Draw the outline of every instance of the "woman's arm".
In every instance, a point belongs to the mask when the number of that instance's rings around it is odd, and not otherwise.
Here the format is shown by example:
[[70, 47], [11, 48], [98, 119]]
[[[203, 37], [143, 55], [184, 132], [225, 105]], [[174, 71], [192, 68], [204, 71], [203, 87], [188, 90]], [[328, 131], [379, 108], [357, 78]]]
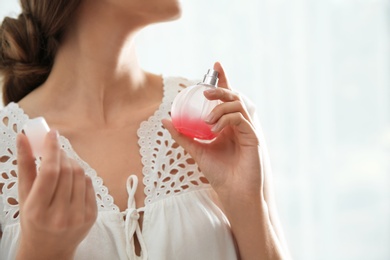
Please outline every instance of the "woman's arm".
[[244, 97], [244, 102], [253, 121], [257, 134], [260, 138], [262, 159], [263, 168], [264, 176], [264, 198], [267, 204], [271, 223], [282, 247], [284, 252], [287, 259], [291, 259], [291, 257], [287, 243], [284, 234], [280, 221], [275, 198], [274, 184], [273, 179], [273, 174], [271, 164], [267, 147], [267, 143], [263, 134], [262, 128], [259, 119], [259, 117], [256, 112], [256, 108], [249, 100]]
[[216, 63], [214, 69], [218, 71], [220, 75], [219, 88], [206, 91], [204, 96], [211, 100], [220, 100], [224, 102], [214, 109], [206, 120], [212, 127], [213, 131], [219, 133], [215, 141], [209, 144], [199, 143], [178, 133], [167, 119], [162, 122], [170, 132], [173, 138], [190, 153], [217, 193], [231, 225], [232, 230], [238, 246], [241, 259], [284, 259], [288, 257], [282, 247], [271, 221], [271, 218], [266, 199], [265, 190], [267, 192], [262, 154], [262, 144], [260, 138], [256, 132], [254, 124], [241, 98], [235, 93], [230, 88], [224, 72], [220, 64]]
[[287, 259], [286, 255], [281, 245], [274, 228], [271, 222], [267, 204], [265, 200], [255, 195], [249, 198], [246, 198], [235, 195], [235, 198], [228, 201], [223, 202], [225, 212], [230, 222], [231, 228], [240, 252], [241, 259]]

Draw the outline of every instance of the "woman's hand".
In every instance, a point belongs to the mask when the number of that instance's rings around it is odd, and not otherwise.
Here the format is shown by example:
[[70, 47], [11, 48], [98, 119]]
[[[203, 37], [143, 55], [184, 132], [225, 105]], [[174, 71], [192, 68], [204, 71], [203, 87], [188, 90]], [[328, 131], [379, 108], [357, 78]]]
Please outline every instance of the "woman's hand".
[[219, 63], [215, 63], [214, 70], [219, 71], [219, 81], [218, 88], [204, 93], [209, 100], [220, 100], [224, 102], [216, 107], [205, 121], [212, 126], [212, 131], [219, 133], [216, 140], [208, 144], [200, 143], [177, 132], [169, 120], [163, 120], [164, 126], [168, 129], [172, 136], [185, 150], [189, 152], [211, 184], [217, 193], [229, 222], [239, 249], [240, 259], [287, 259], [271, 222], [268, 206], [264, 194], [263, 186], [264, 180], [261, 157], [260, 139], [257, 135], [252, 121], [242, 100], [230, 87], [224, 71]]
[[231, 90], [225, 72], [220, 64], [216, 63], [213, 69], [219, 72], [219, 81], [218, 88], [207, 90], [204, 94], [210, 100], [220, 100], [224, 102], [217, 106], [210, 114], [205, 123], [212, 125], [212, 131], [219, 132], [216, 140], [209, 144], [205, 144], [197, 142], [177, 132], [169, 120], [164, 120], [163, 124], [169, 131], [174, 139], [186, 150], [190, 153], [214, 189], [220, 196], [229, 198], [231, 196], [246, 196], [252, 198], [262, 196], [262, 179], [260, 155], [260, 147], [259, 140], [250, 117], [240, 96]]
[[17, 259], [73, 259], [76, 248], [85, 237], [96, 220], [97, 214], [97, 207], [94, 190], [90, 179], [76, 162], [68, 158], [60, 148], [57, 131], [51, 131], [46, 137], [44, 147], [43, 158], [38, 173], [28, 140], [25, 135], [19, 134], [17, 140], [18, 153], [17, 158], [18, 166], [20, 215], [21, 229], [21, 238]]

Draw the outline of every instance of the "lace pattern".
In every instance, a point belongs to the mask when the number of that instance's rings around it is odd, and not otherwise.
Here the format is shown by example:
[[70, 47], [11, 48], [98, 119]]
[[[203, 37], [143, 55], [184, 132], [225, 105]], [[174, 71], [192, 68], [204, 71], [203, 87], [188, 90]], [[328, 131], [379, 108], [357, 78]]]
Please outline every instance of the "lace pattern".
[[21, 111], [17, 109], [15, 104], [10, 104], [9, 106], [0, 112], [0, 132], [1, 136], [0, 141], [0, 195], [3, 202], [3, 212], [0, 212], [2, 221], [18, 219], [19, 214], [18, 193], [17, 177], [16, 144], [16, 134], [21, 131], [24, 122], [28, 117]]
[[150, 117], [148, 121], [142, 123], [138, 132], [140, 151], [142, 157], [145, 191], [146, 196], [145, 205], [164, 198], [187, 191], [196, 190], [208, 184], [207, 180], [200, 172], [200, 170], [194, 161], [187, 152], [174, 141], [167, 130], [162, 127], [161, 120], [170, 117], [170, 110], [174, 97], [184, 88], [195, 83], [178, 78], [176, 79], [166, 79], [164, 83], [165, 88], [163, 101], [160, 107], [153, 116]]
[[[139, 139], [140, 153], [142, 157], [144, 179], [145, 205], [149, 204], [168, 197], [191, 191], [210, 187], [207, 180], [189, 154], [172, 139], [169, 133], [162, 125], [161, 120], [170, 116], [170, 110], [173, 99], [182, 89], [195, 83], [181, 78], [164, 78], [164, 96], [160, 107], [148, 120], [143, 122], [137, 132]], [[4, 209], [0, 208], [0, 221], [10, 224], [18, 223], [19, 211], [17, 181], [16, 142], [16, 136], [21, 130], [28, 117], [16, 103], [11, 103], [0, 111], [0, 199]], [[70, 143], [65, 137], [60, 136], [60, 144], [69, 157], [74, 158], [91, 178], [94, 186], [99, 211], [120, 211], [102, 180], [95, 171], [74, 152]]]

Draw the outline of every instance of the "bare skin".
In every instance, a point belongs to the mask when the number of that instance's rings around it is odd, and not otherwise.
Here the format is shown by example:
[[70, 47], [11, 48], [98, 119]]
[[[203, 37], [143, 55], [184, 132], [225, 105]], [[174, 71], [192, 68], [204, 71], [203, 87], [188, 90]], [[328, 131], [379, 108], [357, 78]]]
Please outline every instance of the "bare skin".
[[[36, 171], [35, 162], [27, 138], [20, 133], [17, 140], [18, 156], [19, 195], [22, 236], [17, 259], [72, 259], [77, 246], [88, 233], [97, 218], [97, 205], [91, 179], [87, 177], [77, 163], [67, 158], [64, 152], [60, 150], [57, 131], [51, 131], [46, 137], [41, 167], [38, 176]], [[45, 250], [38, 246], [38, 242], [45, 242]]]
[[[120, 209], [126, 210], [128, 194], [123, 184], [131, 173], [142, 179], [142, 166], [136, 133], [140, 123], [153, 114], [161, 102], [162, 96], [162, 80], [160, 76], [144, 72], [138, 65], [134, 48], [134, 36], [138, 30], [151, 23], [173, 19], [180, 15], [180, 5], [174, 0], [154, 1], [132, 0], [103, 0], [99, 1], [83, 0], [77, 14], [67, 32], [56, 57], [53, 69], [47, 81], [40, 87], [23, 99], [19, 104], [30, 117], [44, 116], [52, 129], [56, 129], [69, 139], [78, 155], [98, 172]], [[219, 99], [225, 102], [213, 112], [214, 116], [207, 121], [222, 135], [210, 146], [201, 145], [178, 134], [173, 128], [169, 120], [163, 122], [176, 141], [189, 151], [199, 165], [217, 193], [231, 225], [242, 259], [282, 259], [286, 250], [281, 245], [270, 212], [275, 212], [267, 202], [272, 199], [271, 193], [265, 186], [269, 184], [263, 175], [260, 151], [260, 142], [250, 118], [240, 98], [232, 92], [222, 68], [218, 62], [215, 67], [221, 74], [220, 92], [204, 94], [208, 99]], [[81, 227], [70, 220], [69, 239], [62, 242], [62, 247], [45, 247], [44, 257], [37, 256], [33, 246], [39, 248], [48, 241], [54, 241], [65, 231], [54, 229], [45, 233], [40, 229], [33, 229], [31, 223], [38, 219], [28, 219], [22, 213], [34, 205], [34, 194], [30, 188], [38, 184], [37, 179], [29, 179], [27, 172], [32, 171], [31, 152], [23, 136], [19, 136], [18, 145], [20, 152], [18, 160], [23, 173], [19, 174], [20, 182], [31, 184], [20, 187], [22, 232], [19, 259], [27, 255], [34, 259], [71, 259], [80, 241], [84, 238], [96, 217], [96, 209], [90, 208], [85, 214], [85, 221]], [[74, 174], [81, 171], [60, 153], [49, 138], [47, 152], [54, 151], [58, 156], [54, 158], [49, 156], [43, 164], [57, 165], [57, 170], [49, 171], [47, 175], [57, 175], [56, 187], [66, 186], [66, 174], [70, 172]], [[137, 207], [143, 207], [145, 196], [140, 187], [135, 195]], [[72, 170], [59, 170], [63, 164], [70, 165]], [[62, 191], [59, 187], [55, 192], [48, 193], [48, 198]], [[90, 185], [87, 178], [84, 185]], [[37, 240], [37, 233], [41, 234]]]

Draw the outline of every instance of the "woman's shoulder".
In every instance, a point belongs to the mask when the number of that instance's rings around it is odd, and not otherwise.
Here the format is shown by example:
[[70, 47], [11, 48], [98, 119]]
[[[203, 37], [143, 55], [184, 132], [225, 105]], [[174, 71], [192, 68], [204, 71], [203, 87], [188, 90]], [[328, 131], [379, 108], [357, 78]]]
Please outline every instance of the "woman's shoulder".
[[18, 104], [19, 103], [11, 102], [4, 106], [0, 106], [0, 116], [1, 118], [6, 117], [10, 117], [8, 116], [14, 117], [18, 116], [23, 115], [25, 114], [23, 110], [23, 108], [22, 110]]
[[0, 109], [0, 142], [4, 144], [4, 142], [9, 142], [15, 140], [17, 133], [21, 132], [23, 125], [28, 118], [28, 117], [20, 107], [17, 103], [10, 103]]
[[0, 172], [3, 174], [0, 174], [0, 225], [4, 224], [5, 219], [12, 219], [10, 223], [16, 223], [17, 219], [17, 213], [18, 209], [17, 204], [17, 169], [16, 156], [17, 152], [16, 145], [16, 136], [21, 130], [25, 120], [27, 120], [27, 116], [23, 112], [16, 103], [11, 103], [0, 109]]

